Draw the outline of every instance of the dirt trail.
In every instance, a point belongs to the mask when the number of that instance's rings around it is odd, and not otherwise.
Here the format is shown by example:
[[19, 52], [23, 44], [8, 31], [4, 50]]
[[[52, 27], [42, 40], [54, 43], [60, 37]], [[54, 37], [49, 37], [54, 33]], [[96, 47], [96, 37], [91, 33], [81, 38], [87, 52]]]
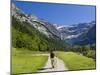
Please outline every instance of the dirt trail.
[[55, 58], [55, 68], [52, 68], [51, 65], [51, 61], [49, 56], [48, 59], [48, 60], [46, 64], [43, 69], [38, 72], [46, 72], [57, 71], [61, 71], [68, 70], [65, 66], [63, 61], [60, 59], [56, 57]]
[[[44, 55], [48, 56], [48, 60], [45, 66], [38, 71], [39, 73], [43, 72], [47, 72], [58, 71], [64, 71], [69, 69], [67, 67], [66, 69], [64, 62], [62, 60], [57, 57], [55, 57], [55, 68], [52, 68], [51, 63], [50, 57], [49, 54], [35, 54], [32, 56], [37, 56]], [[23, 74], [26, 75], [34, 75], [32, 74]]]

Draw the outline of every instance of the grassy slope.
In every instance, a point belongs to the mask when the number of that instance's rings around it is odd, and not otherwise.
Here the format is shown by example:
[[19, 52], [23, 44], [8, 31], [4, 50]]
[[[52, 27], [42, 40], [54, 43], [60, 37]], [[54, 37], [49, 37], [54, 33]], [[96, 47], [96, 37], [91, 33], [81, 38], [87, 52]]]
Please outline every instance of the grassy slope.
[[[59, 39], [56, 39], [56, 37], [52, 38], [49, 38], [44, 34], [38, 31], [38, 30], [28, 23], [27, 24], [27, 20], [26, 22], [21, 22], [17, 19], [14, 17], [12, 17], [12, 46], [16, 48], [25, 48], [29, 50], [40, 51], [47, 51], [53, 48], [60, 49], [62, 50], [64, 48], [65, 50], [66, 46], [66, 43], [63, 41]], [[39, 24], [39, 26], [43, 24], [37, 23], [38, 26]]]
[[72, 52], [57, 52], [57, 56], [62, 59], [65, 63], [66, 67], [68, 67], [69, 70], [78, 70], [91, 69], [95, 69], [96, 65], [95, 67], [95, 61], [93, 59], [80, 55], [77, 54]]
[[[30, 53], [32, 52], [28, 52], [28, 49], [25, 53], [25, 50], [23, 53], [19, 51], [14, 48], [12, 50], [12, 74], [24, 73], [35, 72], [36, 72], [44, 66], [47, 60], [47, 56], [32, 56]], [[27, 55], [27, 53], [28, 53], [28, 54]]]

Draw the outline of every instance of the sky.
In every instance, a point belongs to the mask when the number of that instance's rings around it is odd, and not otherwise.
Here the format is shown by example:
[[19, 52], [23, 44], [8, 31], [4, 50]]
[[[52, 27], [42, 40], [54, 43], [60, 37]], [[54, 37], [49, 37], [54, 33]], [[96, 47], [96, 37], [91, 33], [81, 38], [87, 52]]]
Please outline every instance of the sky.
[[50, 3], [36, 2], [32, 2], [18, 1], [14, 1], [15, 5], [25, 13], [27, 14], [31, 14], [36, 16], [42, 19], [44, 19], [44, 20], [54, 24], [63, 25], [71, 25], [81, 23], [94, 21], [95, 19], [95, 6], [85, 5], [66, 4]]

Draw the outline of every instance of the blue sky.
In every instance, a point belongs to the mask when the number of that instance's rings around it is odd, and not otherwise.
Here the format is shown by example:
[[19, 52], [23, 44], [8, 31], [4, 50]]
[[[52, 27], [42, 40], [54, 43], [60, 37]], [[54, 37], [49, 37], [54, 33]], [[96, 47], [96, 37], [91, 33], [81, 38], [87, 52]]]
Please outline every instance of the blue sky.
[[32, 14], [37, 16], [38, 17], [43, 19], [49, 22], [54, 24], [65, 25], [70, 25], [80, 23], [89, 22], [95, 20], [95, 6], [88, 6], [84, 5], [86, 6], [80, 5], [64, 4], [48, 3], [31, 2], [15, 1], [14, 1], [15, 5], [23, 11], [28, 14]]

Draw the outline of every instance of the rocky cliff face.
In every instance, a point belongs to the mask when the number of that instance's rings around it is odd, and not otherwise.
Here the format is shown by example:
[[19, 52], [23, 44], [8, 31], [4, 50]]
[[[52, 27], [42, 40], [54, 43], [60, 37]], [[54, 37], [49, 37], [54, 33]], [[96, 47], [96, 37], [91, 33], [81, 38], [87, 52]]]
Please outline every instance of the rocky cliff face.
[[49, 23], [49, 22], [44, 21], [33, 15], [26, 14], [23, 12], [12, 3], [12, 16], [16, 17], [18, 20], [22, 22], [26, 22], [26, 21], [31, 24], [34, 28], [38, 29], [41, 33], [45, 34], [47, 37], [60, 38], [60, 32], [53, 26], [54, 25]]

